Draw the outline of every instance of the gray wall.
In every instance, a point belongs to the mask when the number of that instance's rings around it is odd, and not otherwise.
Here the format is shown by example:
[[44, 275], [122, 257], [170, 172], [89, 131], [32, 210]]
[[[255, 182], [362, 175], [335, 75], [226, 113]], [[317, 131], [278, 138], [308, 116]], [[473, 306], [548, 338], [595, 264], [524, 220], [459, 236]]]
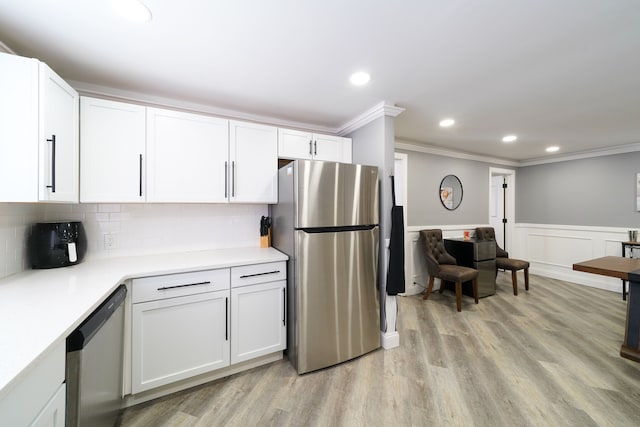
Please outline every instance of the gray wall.
[[[489, 219], [489, 168], [494, 165], [486, 163], [411, 151], [397, 150], [408, 155], [407, 198], [408, 202], [407, 219], [407, 226], [440, 225], [482, 224], [487, 224]], [[458, 176], [462, 184], [463, 190], [463, 199], [461, 205], [456, 210], [450, 211], [445, 208], [440, 201], [439, 191], [441, 179], [450, 174]]]
[[640, 152], [628, 153], [517, 168], [516, 178], [516, 222], [525, 223], [624, 227], [636, 228], [640, 226], [640, 213], [636, 211], [636, 173], [640, 172]]
[[386, 295], [387, 253], [385, 239], [390, 238], [392, 204], [391, 197], [391, 182], [389, 177], [392, 173], [394, 162], [394, 137], [395, 131], [394, 124], [395, 120], [391, 117], [383, 116], [358, 129], [349, 135], [353, 141], [353, 163], [365, 164], [378, 166], [380, 183], [380, 220], [379, 271], [378, 283], [380, 294], [381, 318], [381, 329], [386, 332], [386, 322], [385, 305]]

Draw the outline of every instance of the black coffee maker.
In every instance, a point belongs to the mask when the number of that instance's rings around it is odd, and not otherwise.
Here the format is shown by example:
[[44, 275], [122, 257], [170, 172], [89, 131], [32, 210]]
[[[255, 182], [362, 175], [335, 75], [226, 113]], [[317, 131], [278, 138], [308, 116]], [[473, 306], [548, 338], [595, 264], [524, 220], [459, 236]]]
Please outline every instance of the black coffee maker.
[[82, 261], [86, 253], [87, 247], [87, 242], [85, 232], [81, 222], [47, 222], [33, 224], [31, 235], [29, 239], [28, 247], [29, 260], [33, 269], [44, 269], [62, 267], [78, 264]]

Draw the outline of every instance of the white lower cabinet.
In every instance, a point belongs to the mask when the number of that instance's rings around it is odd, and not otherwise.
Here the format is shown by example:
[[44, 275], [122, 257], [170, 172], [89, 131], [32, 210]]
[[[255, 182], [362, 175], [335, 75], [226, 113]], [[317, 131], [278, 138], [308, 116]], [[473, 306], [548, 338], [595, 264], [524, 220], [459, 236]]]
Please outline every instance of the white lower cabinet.
[[237, 363], [285, 349], [286, 345], [286, 281], [279, 281], [235, 288], [231, 290], [231, 363]]
[[134, 394], [227, 366], [230, 362], [229, 343], [229, 293], [230, 275], [229, 268], [142, 278], [132, 280], [132, 337], [131, 389]]
[[229, 291], [214, 292], [147, 302], [133, 305], [132, 359], [132, 393], [137, 393], [227, 366], [230, 362], [229, 351], [229, 332], [228, 315]]
[[61, 427], [65, 426], [66, 406], [65, 365], [66, 354], [65, 349], [65, 340], [61, 340], [58, 344], [36, 361], [27, 374], [19, 380], [10, 393], [0, 399], [0, 426], [34, 426]]
[[132, 296], [131, 327], [131, 394], [139, 393], [262, 356], [275, 353], [286, 349], [286, 262], [282, 261], [211, 270], [138, 278], [131, 281]]
[[65, 427], [66, 402], [66, 384], [61, 384], [57, 391], [36, 418], [30, 425], [32, 427]]

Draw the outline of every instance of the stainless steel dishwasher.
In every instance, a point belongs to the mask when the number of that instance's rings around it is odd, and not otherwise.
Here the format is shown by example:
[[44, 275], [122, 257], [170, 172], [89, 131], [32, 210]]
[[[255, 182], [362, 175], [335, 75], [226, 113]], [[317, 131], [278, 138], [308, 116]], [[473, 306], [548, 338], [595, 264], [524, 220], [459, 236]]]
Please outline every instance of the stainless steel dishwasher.
[[67, 426], [113, 427], [118, 417], [122, 402], [124, 303], [127, 288], [121, 284], [67, 339], [66, 375], [67, 389]]

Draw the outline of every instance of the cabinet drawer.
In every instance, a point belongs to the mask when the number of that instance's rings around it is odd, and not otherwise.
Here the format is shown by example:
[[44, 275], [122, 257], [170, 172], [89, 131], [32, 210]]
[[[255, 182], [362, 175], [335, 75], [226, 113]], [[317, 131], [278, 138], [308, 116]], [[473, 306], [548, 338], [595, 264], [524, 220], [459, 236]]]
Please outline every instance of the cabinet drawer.
[[233, 288], [255, 284], [282, 280], [286, 280], [286, 264], [285, 260], [280, 262], [264, 263], [238, 267], [233, 267], [231, 273], [231, 282]]
[[132, 302], [135, 303], [183, 296], [223, 290], [228, 290], [230, 285], [230, 272], [228, 268], [222, 269], [201, 271], [149, 277], [140, 278], [132, 280]]

